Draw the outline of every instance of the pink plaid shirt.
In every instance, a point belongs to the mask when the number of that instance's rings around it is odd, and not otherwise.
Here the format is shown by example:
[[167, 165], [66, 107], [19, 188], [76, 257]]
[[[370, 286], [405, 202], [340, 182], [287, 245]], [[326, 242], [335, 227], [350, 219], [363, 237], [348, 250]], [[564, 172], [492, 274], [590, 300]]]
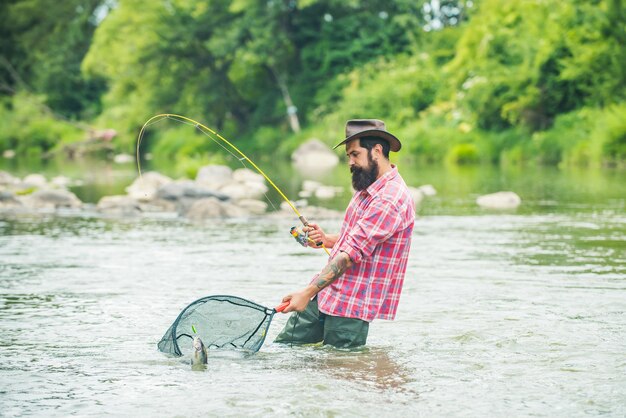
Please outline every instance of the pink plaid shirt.
[[344, 274], [318, 293], [318, 307], [321, 312], [335, 316], [357, 318], [370, 322], [377, 318], [391, 320], [395, 318], [406, 270], [415, 217], [415, 207], [406, 185], [395, 166], [391, 170], [377, 180], [365, 190], [355, 193], [346, 211], [339, 237], [330, 254], [331, 259], [340, 251], [346, 252], [354, 263]]

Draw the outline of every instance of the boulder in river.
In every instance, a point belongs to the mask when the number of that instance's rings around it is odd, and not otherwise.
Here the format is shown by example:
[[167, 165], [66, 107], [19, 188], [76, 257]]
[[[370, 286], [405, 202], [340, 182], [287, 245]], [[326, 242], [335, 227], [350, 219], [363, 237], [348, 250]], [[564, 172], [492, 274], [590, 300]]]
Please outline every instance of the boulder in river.
[[298, 171], [310, 178], [317, 178], [316, 174], [325, 174], [339, 163], [339, 157], [333, 152], [331, 148], [318, 139], [312, 138], [299, 146], [292, 154], [291, 158]]
[[243, 208], [227, 203], [221, 201], [213, 197], [197, 200], [194, 202], [184, 215], [191, 220], [198, 220], [218, 218], [240, 217], [249, 216], [250, 212]]
[[198, 184], [212, 190], [219, 190], [219, 189], [232, 181], [233, 171], [230, 167], [222, 165], [208, 165], [200, 168], [197, 174], [195, 181]]
[[155, 196], [158, 189], [164, 185], [172, 182], [172, 179], [157, 172], [145, 172], [142, 176], [137, 178], [126, 190], [129, 196], [139, 201], [143, 201], [143, 202], [152, 200]]
[[38, 190], [29, 195], [27, 195], [19, 198], [25, 206], [32, 209], [47, 209], [70, 208], [79, 208], [82, 206], [82, 202], [77, 197], [74, 193], [66, 190], [49, 190], [46, 189], [42, 190]]
[[236, 202], [236, 206], [244, 209], [250, 213], [256, 215], [260, 215], [264, 214], [267, 210], [268, 204], [264, 201], [253, 199], [243, 199]]
[[5, 209], [9, 209], [21, 207], [22, 203], [18, 200], [14, 194], [8, 191], [0, 191], [0, 210]]
[[514, 209], [518, 207], [521, 203], [521, 199], [516, 193], [509, 191], [502, 191], [494, 193], [485, 195], [478, 197], [476, 201], [478, 205], [484, 208], [493, 209]]
[[181, 181], [175, 181], [159, 187], [156, 194], [156, 198], [173, 201], [179, 200], [185, 198], [192, 198], [197, 199], [210, 197], [214, 197], [223, 201], [230, 199], [227, 195], [215, 191], [189, 180], [183, 180]]
[[342, 187], [325, 185], [317, 181], [311, 180], [306, 180], [303, 182], [302, 189], [298, 195], [303, 198], [308, 198], [314, 196], [319, 199], [324, 200], [331, 199], [340, 194], [344, 192]]
[[242, 168], [234, 171], [232, 177], [232, 181], [220, 189], [220, 191], [235, 200], [250, 199], [260, 199], [267, 193], [268, 189], [263, 176], [247, 168]]
[[242, 183], [265, 183], [265, 178], [261, 175], [256, 172], [246, 168], [241, 168], [233, 171], [232, 179], [236, 181]]
[[408, 190], [410, 195], [416, 207], [419, 206], [423, 199], [424, 199], [425, 195], [420, 188], [410, 187], [409, 185]]
[[25, 177], [24, 178], [22, 182], [29, 187], [42, 188], [46, 187], [47, 185], [47, 180], [43, 175], [39, 174], [30, 174]]
[[139, 214], [141, 210], [139, 202], [134, 198], [124, 195], [114, 195], [112, 196], [105, 196], [100, 199], [96, 207], [98, 211], [109, 214], [120, 215], [132, 215]]
[[[305, 216], [308, 220], [317, 222], [322, 219], [332, 219], [334, 220], [343, 218], [344, 214], [344, 211], [339, 211], [316, 206], [306, 206], [305, 209], [300, 210], [301, 214]], [[286, 219], [294, 216], [294, 212], [288, 204], [282, 205], [279, 211], [270, 212], [267, 216]], [[299, 228], [302, 225], [298, 225]]]
[[59, 188], [67, 189], [72, 183], [71, 179], [65, 176], [60, 175], [52, 178], [49, 185]]
[[343, 192], [343, 188], [341, 187], [330, 186], [322, 185], [315, 190], [315, 197], [322, 200], [326, 200], [331, 199]]
[[16, 184], [20, 183], [20, 179], [11, 175], [11, 174], [5, 171], [0, 171], [0, 188], [2, 188], [8, 186], [16, 185]]
[[118, 164], [126, 164], [131, 163], [135, 161], [135, 157], [129, 154], [121, 153], [123, 154], [118, 154], [114, 156], [113, 161]]
[[436, 189], [431, 185], [429, 184], [425, 184], [427, 185], [423, 185], [418, 188], [423, 195], [429, 197], [435, 196], [437, 193]]

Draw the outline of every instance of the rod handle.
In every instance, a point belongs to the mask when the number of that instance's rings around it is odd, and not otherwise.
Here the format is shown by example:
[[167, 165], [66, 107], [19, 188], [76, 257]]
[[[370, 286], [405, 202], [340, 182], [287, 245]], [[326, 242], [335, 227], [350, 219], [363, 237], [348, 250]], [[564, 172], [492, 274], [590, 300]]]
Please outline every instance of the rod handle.
[[285, 301], [287, 302], [283, 302], [274, 308], [276, 312], [283, 312], [283, 311], [290, 303], [290, 301]]
[[[301, 215], [300, 214], [299, 219], [302, 223], [304, 226], [308, 226], [309, 222], [308, 221], [304, 216], [305, 215]], [[321, 245], [322, 247], [323, 242], [319, 241], [321, 242], [315, 242], [316, 246], [320, 247]]]

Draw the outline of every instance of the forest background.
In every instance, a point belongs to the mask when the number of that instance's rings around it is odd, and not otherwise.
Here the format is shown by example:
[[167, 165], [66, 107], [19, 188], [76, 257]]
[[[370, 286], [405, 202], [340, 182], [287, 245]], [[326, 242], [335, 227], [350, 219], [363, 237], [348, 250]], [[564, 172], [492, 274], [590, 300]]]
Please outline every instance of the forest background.
[[[422, 163], [626, 167], [626, 10], [621, 0], [478, 0], [474, 1], [418, 0], [205, 0], [64, 0], [11, 0], [0, 2], [0, 150], [4, 156], [24, 160], [78, 155], [82, 152], [132, 153], [139, 130], [145, 121], [157, 113], [178, 113], [207, 124], [250, 154], [284, 159], [300, 144], [313, 136], [332, 146], [342, 137], [345, 121], [351, 118], [382, 118], [405, 145], [403, 157]], [[145, 151], [162, 160], [173, 161], [188, 175], [204, 164], [221, 160], [212, 143], [190, 127], [174, 123], [151, 130]]]

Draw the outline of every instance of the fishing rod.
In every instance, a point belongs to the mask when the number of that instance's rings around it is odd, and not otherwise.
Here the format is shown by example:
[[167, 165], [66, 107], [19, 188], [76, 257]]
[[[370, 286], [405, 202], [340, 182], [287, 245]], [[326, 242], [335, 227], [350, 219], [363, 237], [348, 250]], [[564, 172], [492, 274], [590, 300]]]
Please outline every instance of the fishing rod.
[[[144, 132], [147, 127], [164, 119], [170, 119], [188, 125], [193, 126], [202, 132], [232, 155], [234, 155], [240, 161], [247, 161], [258, 173], [262, 175], [287, 203], [291, 208], [305, 227], [309, 225], [308, 220], [304, 217], [276, 184], [246, 155], [234, 145], [218, 133], [199, 122], [188, 117], [176, 114], [159, 114], [152, 117], [144, 123], [140, 131], [137, 142], [136, 153], [136, 158], [139, 175], [141, 179], [140, 146], [143, 138]], [[329, 256], [330, 254], [328, 250], [322, 242], [316, 243], [308, 236], [308, 232], [303, 235], [298, 233], [297, 229], [294, 226], [290, 231], [291, 234], [301, 245], [306, 246], [309, 241], [314, 243], [318, 247], [322, 247]], [[211, 135], [213, 135], [227, 145], [238, 154], [242, 158], [239, 158], [215, 140]]]

